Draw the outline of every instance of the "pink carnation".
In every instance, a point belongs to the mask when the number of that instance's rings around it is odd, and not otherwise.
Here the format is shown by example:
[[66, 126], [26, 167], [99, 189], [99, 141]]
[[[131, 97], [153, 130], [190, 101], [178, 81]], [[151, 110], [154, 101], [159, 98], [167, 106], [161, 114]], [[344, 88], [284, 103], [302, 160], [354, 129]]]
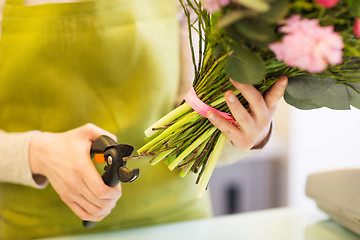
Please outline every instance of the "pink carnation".
[[270, 44], [269, 48], [274, 52], [278, 61], [284, 61], [287, 65], [300, 68], [300, 69], [305, 70], [311, 73], [317, 73], [322, 72], [327, 68], [328, 64], [336, 65], [342, 63], [342, 50], [344, 44], [340, 35], [334, 31], [332, 26], [322, 27], [319, 24], [317, 19], [302, 19], [299, 15], [295, 15], [287, 20], [287, 24], [278, 30], [286, 34], [280, 42]]
[[340, 0], [314, 0], [314, 2], [316, 2], [321, 5], [327, 8], [331, 8], [335, 6]]
[[214, 13], [212, 12], [218, 11], [222, 8], [220, 7], [226, 6], [230, 4], [231, 0], [203, 0], [203, 7], [210, 13]]
[[356, 36], [360, 37], [360, 18], [356, 18], [355, 21], [353, 28], [353, 30]]

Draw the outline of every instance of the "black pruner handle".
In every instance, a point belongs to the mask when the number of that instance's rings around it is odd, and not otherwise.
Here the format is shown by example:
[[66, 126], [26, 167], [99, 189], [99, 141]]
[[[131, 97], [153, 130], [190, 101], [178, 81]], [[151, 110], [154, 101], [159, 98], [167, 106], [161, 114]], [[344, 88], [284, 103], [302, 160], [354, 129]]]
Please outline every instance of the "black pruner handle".
[[[126, 166], [126, 161], [123, 161], [123, 158], [131, 155], [133, 151], [134, 147], [130, 145], [123, 144], [119, 144], [111, 138], [105, 135], [102, 135], [93, 142], [91, 149], [91, 154], [95, 153], [100, 154], [104, 154], [104, 157], [107, 164], [105, 167], [105, 171], [102, 177], [104, 183], [108, 186], [114, 186], [122, 182], [132, 182], [138, 177], [139, 173], [139, 169], [129, 170]], [[87, 221], [83, 221], [83, 226], [86, 228], [90, 228], [96, 225], [96, 222]]]

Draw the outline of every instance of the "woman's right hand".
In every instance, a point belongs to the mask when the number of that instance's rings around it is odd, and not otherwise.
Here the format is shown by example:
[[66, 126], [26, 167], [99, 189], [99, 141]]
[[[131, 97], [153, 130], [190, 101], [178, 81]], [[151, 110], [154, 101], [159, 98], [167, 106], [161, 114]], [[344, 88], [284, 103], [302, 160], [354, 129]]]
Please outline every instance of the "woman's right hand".
[[29, 163], [33, 174], [39, 174], [45, 176], [63, 201], [71, 208], [73, 212], [83, 220], [92, 221], [99, 221], [109, 214], [116, 204], [121, 195], [121, 185], [110, 187], [105, 185], [100, 175], [92, 162], [90, 155], [90, 149], [93, 141], [101, 135], [107, 135], [116, 141], [116, 137], [108, 132], [92, 124], [87, 124], [76, 129], [61, 133], [56, 133], [42, 132], [34, 135], [30, 145], [29, 155]]

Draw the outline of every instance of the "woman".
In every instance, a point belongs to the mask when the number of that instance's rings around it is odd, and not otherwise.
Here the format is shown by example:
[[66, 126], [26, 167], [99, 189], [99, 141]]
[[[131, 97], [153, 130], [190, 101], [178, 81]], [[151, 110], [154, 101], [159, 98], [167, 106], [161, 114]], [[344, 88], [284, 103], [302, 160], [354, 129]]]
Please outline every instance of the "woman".
[[[169, 171], [165, 165], [150, 167], [147, 160], [138, 160], [127, 163], [129, 168], [140, 168], [140, 177], [134, 182], [109, 188], [104, 184], [89, 155], [90, 144], [100, 135], [107, 134], [118, 141], [138, 147], [143, 144], [143, 131], [173, 107], [179, 86], [179, 32], [176, 1], [162, 0], [99, 0], [95, 1], [7, 0], [4, 8], [0, 46], [0, 128], [4, 130], [0, 134], [0, 191], [1, 239], [25, 239], [113, 230], [145, 225], [200, 218], [211, 216], [209, 195], [200, 200], [196, 199], [195, 175], [183, 179], [178, 177], [178, 173]], [[213, 113], [208, 113], [211, 121], [226, 134], [236, 148], [245, 150], [262, 145], [269, 133], [271, 118], [286, 86], [285, 77], [275, 85], [264, 98], [251, 85], [235, 84], [250, 103], [251, 113], [244, 109], [231, 92], [226, 94], [227, 102], [234, 116], [242, 127], [237, 129], [225, 120]], [[83, 229], [81, 220], [99, 221], [93, 229]], [[97, 165], [101, 173], [103, 166]]]

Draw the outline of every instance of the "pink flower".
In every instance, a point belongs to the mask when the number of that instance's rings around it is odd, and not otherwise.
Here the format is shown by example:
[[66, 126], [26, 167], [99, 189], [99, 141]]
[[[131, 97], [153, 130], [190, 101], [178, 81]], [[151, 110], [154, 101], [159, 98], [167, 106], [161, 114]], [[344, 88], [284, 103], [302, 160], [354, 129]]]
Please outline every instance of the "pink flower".
[[355, 21], [353, 28], [353, 30], [356, 36], [360, 37], [360, 18], [356, 18]]
[[322, 72], [327, 68], [328, 64], [336, 65], [342, 63], [342, 50], [344, 44], [340, 35], [334, 31], [332, 26], [322, 27], [319, 24], [317, 19], [301, 19], [300, 15], [294, 15], [286, 21], [287, 24], [278, 30], [286, 34], [280, 42], [270, 44], [269, 47], [274, 53], [279, 61], [284, 61], [287, 65], [300, 68], [300, 69], [305, 70], [311, 73], [318, 73]]
[[321, 5], [327, 8], [331, 8], [335, 6], [339, 1], [340, 0], [314, 0], [314, 2], [316, 2]]
[[203, 0], [203, 7], [210, 13], [212, 13], [220, 10], [222, 8], [220, 7], [226, 6], [230, 4], [231, 0]]

